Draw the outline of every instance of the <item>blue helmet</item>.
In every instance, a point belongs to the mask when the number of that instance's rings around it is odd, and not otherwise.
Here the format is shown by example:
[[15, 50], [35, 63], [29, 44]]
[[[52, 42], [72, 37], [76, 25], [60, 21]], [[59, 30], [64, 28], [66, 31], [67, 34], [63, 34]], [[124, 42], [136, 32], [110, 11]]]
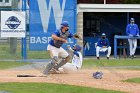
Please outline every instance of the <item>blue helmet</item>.
[[64, 21], [61, 23], [62, 27], [69, 27], [69, 25], [68, 21]]
[[95, 72], [94, 74], [93, 72], [93, 77], [96, 79], [102, 79], [103, 73], [101, 72]]
[[131, 17], [130, 21], [134, 21], [136, 19], [132, 18]]
[[74, 45], [73, 48], [73, 50], [77, 51], [81, 51], [82, 47], [79, 45]]
[[102, 33], [101, 36], [102, 39], [105, 39], [106, 38], [106, 34], [104, 33]]
[[102, 33], [101, 36], [106, 36], [106, 34], [104, 33]]

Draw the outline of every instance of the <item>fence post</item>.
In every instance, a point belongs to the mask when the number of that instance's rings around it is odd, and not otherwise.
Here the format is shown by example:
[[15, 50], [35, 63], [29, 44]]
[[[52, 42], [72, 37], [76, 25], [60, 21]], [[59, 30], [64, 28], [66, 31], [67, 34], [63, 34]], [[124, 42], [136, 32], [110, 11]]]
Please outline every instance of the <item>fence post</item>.
[[[22, 38], [22, 57], [23, 59], [27, 59], [27, 51], [26, 51], [26, 47], [28, 46], [26, 45], [26, 32], [25, 32], [25, 38]], [[25, 11], [26, 14], [26, 0], [22, 0], [22, 11]], [[26, 26], [25, 26], [25, 31], [26, 31]], [[25, 18], [26, 18], [26, 15], [25, 15]], [[26, 23], [26, 22], [25, 22]], [[26, 25], [26, 24], [25, 24]]]

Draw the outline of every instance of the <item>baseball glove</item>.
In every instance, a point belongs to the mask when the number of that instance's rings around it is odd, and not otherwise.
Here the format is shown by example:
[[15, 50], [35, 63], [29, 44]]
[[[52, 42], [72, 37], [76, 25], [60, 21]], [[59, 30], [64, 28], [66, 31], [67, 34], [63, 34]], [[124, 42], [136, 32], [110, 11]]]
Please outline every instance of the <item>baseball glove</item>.
[[74, 38], [77, 39], [81, 39], [81, 38], [78, 34], [74, 34]]

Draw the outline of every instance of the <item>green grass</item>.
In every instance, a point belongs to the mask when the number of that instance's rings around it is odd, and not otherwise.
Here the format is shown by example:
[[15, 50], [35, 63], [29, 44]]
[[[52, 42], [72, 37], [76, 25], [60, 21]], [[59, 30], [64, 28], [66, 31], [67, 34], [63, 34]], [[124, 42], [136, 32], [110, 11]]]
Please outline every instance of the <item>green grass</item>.
[[138, 83], [140, 84], [140, 77], [138, 78], [133, 78], [125, 80], [123, 80], [123, 82], [127, 82]]
[[[3, 43], [0, 43], [0, 58], [1, 60], [6, 59], [12, 59], [17, 60], [22, 59], [21, 48], [21, 44], [22, 43], [18, 42], [16, 50], [16, 54], [14, 54], [10, 53], [10, 44], [7, 42]], [[50, 57], [48, 52], [46, 51], [30, 51], [28, 47], [30, 46], [27, 44], [27, 58], [30, 59], [49, 59]]]
[[99, 60], [91, 59], [84, 59], [83, 62], [83, 68], [88, 68], [97, 67], [110, 66], [140, 66], [140, 60], [136, 59], [132, 59], [134, 60], [130, 59], [109, 59], [111, 60], [103, 59]]
[[32, 63], [24, 62], [0, 62], [0, 70], [5, 69], [16, 67], [25, 65], [30, 64]]
[[48, 51], [29, 51], [27, 52], [28, 56], [28, 59], [50, 59], [50, 56]]
[[0, 91], [7, 91], [13, 93], [125, 93], [123, 92], [115, 91], [111, 90], [107, 90], [94, 88], [86, 87], [75, 86], [60, 84], [43, 83], [0, 83]]

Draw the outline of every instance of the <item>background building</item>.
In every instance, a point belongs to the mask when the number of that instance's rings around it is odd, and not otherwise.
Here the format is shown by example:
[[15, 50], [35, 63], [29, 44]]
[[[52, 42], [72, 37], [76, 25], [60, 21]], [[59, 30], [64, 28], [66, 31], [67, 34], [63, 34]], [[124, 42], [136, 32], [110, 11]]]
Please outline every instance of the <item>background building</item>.
[[[140, 5], [139, 7], [140, 1], [138, 0], [100, 0], [78, 0], [78, 20], [79, 20], [78, 24], [79, 26], [78, 31], [79, 31], [83, 32], [84, 40], [83, 38], [84, 46], [84, 55], [87, 56], [91, 56], [95, 55], [95, 43], [99, 37], [102, 32], [106, 33], [111, 45], [112, 49], [112, 53], [113, 55], [114, 43], [114, 35], [126, 35], [125, 32], [126, 26], [129, 22], [129, 20], [131, 17], [135, 18], [135, 22], [139, 25], [140, 25], [140, 18], [139, 20], [140, 12]], [[120, 40], [118, 44], [123, 44], [123, 42], [127, 43], [127, 40]], [[140, 54], [140, 52], [138, 48], [136, 54]], [[140, 47], [140, 44], [138, 44], [139, 45]], [[139, 43], [139, 40], [138, 41]]]
[[[77, 3], [77, 25], [73, 25], [74, 29], [77, 30], [77, 33], [81, 35], [83, 35], [83, 40], [84, 41], [80, 40], [77, 42], [82, 45], [83, 43], [83, 52], [84, 56], [94, 56], [95, 54], [95, 43], [99, 37], [102, 32], [106, 33], [110, 41], [112, 49], [112, 53], [113, 55], [114, 41], [114, 35], [125, 35], [125, 30], [126, 26], [129, 22], [129, 19], [134, 16], [136, 24], [140, 25], [140, 18], [139, 20], [140, 12], [140, 5], [139, 7], [140, 1], [138, 0], [77, 0], [77, 2], [75, 0], [74, 5], [76, 6]], [[0, 42], [5, 42], [9, 45], [5, 45], [8, 47], [5, 50], [9, 52], [9, 50], [12, 51], [11, 54], [15, 54], [16, 56], [19, 54], [21, 54], [21, 39], [18, 39], [19, 42], [17, 42], [17, 38], [0, 38]], [[14, 10], [16, 9], [21, 10], [22, 8], [22, 0], [0, 0], [0, 7], [1, 11], [3, 10], [7, 11], [8, 10]], [[27, 32], [29, 32], [29, 1], [33, 1], [31, 0], [26, 0], [27, 2], [27, 10], [26, 15], [27, 13], [26, 19], [27, 25]], [[54, 13], [50, 7], [50, 10], [45, 11], [48, 13], [50, 12], [53, 18], [50, 18], [51, 21], [50, 21], [49, 25], [53, 25], [54, 28], [55, 24], [55, 20], [53, 20], [54, 16], [55, 18]], [[27, 41], [27, 49], [28, 47], [27, 53], [30, 49], [29, 50], [30, 43], [29, 45], [30, 40], [29, 33], [27, 33], [28, 36]], [[140, 50], [138, 48], [136, 54], [140, 54]], [[37, 17], [33, 22], [38, 22]], [[46, 0], [49, 6], [50, 3], [47, 1], [51, 1], [49, 0]], [[67, 0], [58, 0], [62, 2], [63, 1], [69, 1]], [[72, 14], [73, 13], [68, 13], [70, 14], [65, 14], [65, 16]], [[122, 44], [122, 43], [121, 39], [119, 42], [121, 42], [118, 44]], [[36, 13], [37, 14], [41, 13], [40, 12], [40, 11]], [[18, 54], [17, 51], [17, 47], [19, 47], [18, 50]], [[127, 40], [123, 41], [127, 43]], [[0, 43], [0, 45], [3, 45], [3, 43]], [[0, 51], [2, 50], [3, 52], [3, 47]], [[7, 55], [4, 50], [5, 55]], [[76, 8], [74, 7], [75, 9], [72, 10], [76, 10]], [[40, 0], [36, 0], [34, 1], [38, 1]], [[45, 17], [44, 15], [41, 17]], [[44, 23], [45, 25], [46, 27], [46, 23]], [[76, 29], [74, 28], [76, 27], [78, 28]], [[139, 43], [138, 43], [139, 47], [140, 45]], [[74, 16], [76, 14], [75, 12]], [[43, 0], [41, 1], [44, 2]], [[42, 6], [45, 7], [47, 6]], [[139, 40], [137, 41], [140, 42]], [[10, 50], [9, 48], [10, 45]]]

